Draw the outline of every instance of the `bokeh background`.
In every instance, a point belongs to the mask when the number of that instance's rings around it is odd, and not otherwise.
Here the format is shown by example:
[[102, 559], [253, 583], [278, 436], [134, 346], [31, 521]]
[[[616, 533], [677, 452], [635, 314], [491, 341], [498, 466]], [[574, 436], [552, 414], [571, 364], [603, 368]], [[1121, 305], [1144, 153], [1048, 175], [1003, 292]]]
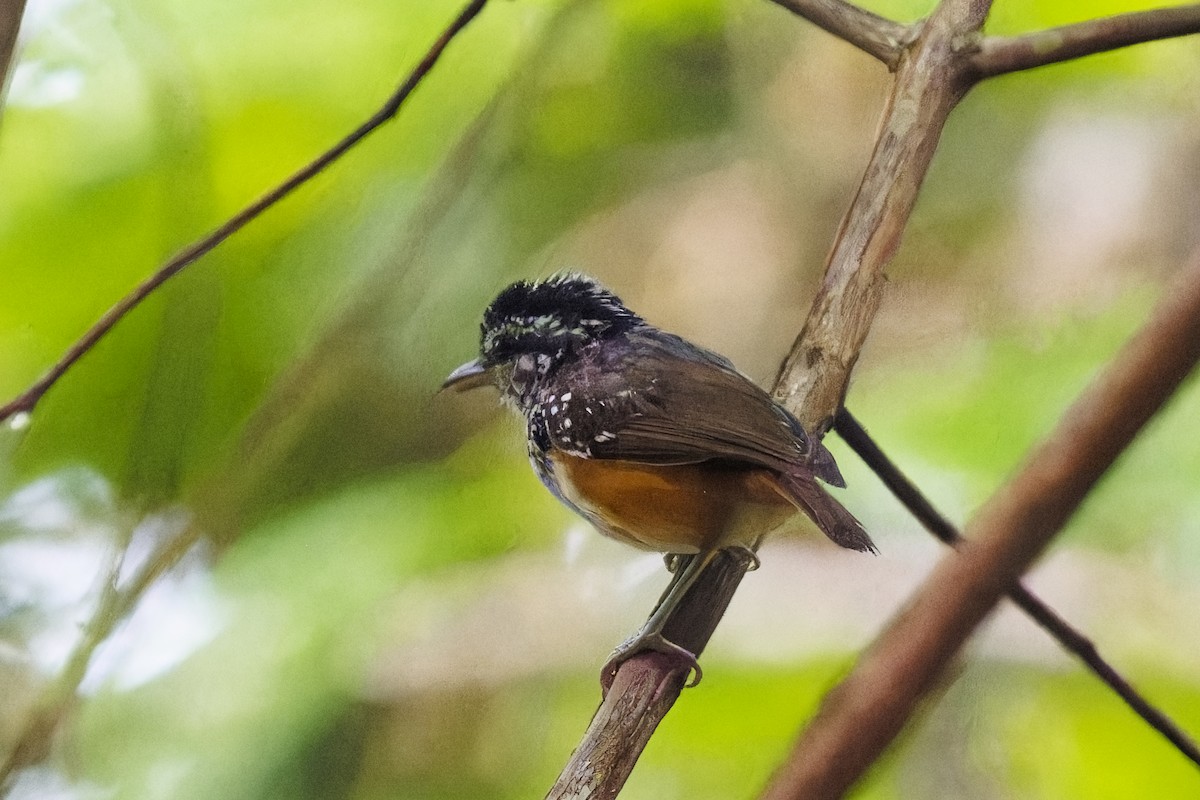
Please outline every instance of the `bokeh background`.
[[[889, 76], [876, 62], [764, 0], [515, 0], [493, 3], [457, 42], [393, 124], [152, 297], [77, 366], [29, 417], [0, 429], [0, 752], [8, 753], [90, 627], [106, 583], [125, 585], [161, 543], [191, 532], [198, 543], [96, 650], [74, 700], [54, 703], [10, 794], [15, 798], [520, 798], [542, 796], [598, 703], [597, 671], [611, 648], [641, 622], [667, 578], [659, 559], [601, 539], [555, 504], [526, 467], [521, 429], [488, 394], [438, 396], [440, 378], [475, 352], [481, 309], [506, 282], [570, 266], [599, 276], [647, 318], [722, 352], [767, 384], [802, 322], [834, 233], [868, 155]], [[989, 82], [955, 112], [891, 275], [886, 300], [849, 390], [848, 405], [949, 517], [965, 521], [1140, 323], [1200, 239], [1200, 39], [1152, 44]], [[376, 107], [457, 10], [455, 2], [264, 0], [31, 0], [0, 126], [0, 397], [18, 394], [118, 297], [165, 259], [327, 146]], [[705, 655], [705, 683], [686, 694], [659, 730], [622, 797], [659, 799], [753, 797], [818, 702], [942, 554], [834, 436], [828, 437], [850, 484], [839, 497], [865, 521], [883, 552], [877, 559], [836, 550], [804, 525], [768, 544]], [[856, 792], [855, 797], [1108, 798], [1196, 796], [1198, 772], [1025, 619], [1008, 609], [989, 622], [918, 722]], [[1118, 464], [1030, 578], [1030, 584], [1192, 733], [1200, 733], [1200, 452], [1194, 380]], [[1140, 7], [1140, 3], [998, 0], [988, 31], [1009, 34]], [[869, 5], [900, 20], [918, 19], [930, 4], [899, 0]]]

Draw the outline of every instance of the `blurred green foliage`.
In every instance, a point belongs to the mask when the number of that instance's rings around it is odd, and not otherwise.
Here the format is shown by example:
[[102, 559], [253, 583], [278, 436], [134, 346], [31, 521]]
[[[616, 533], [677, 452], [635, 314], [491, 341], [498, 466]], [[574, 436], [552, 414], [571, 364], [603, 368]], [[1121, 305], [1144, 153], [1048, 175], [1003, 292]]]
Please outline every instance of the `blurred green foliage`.
[[[621, 626], [643, 613], [604, 550], [560, 557], [567, 518], [525, 467], [520, 428], [493, 411], [494, 398], [435, 395], [441, 377], [475, 350], [479, 311], [506, 281], [571, 265], [600, 275], [652, 320], [680, 319], [687, 333], [762, 372], [777, 361], [798, 327], [832, 234], [866, 156], [885, 78], [878, 65], [768, 3], [743, 0], [516, 0], [489, 4], [394, 120], [320, 177], [177, 278], [132, 314], [43, 399], [27, 428], [0, 432], [0, 680], [29, 688], [0, 704], [0, 744], [6, 749], [34, 693], [56, 670], [43, 632], [85, 619], [104, 575], [60, 572], [80, 596], [73, 606], [23, 572], [29, 545], [141, 542], [157, 516], [174, 510], [203, 535], [194, 554], [100, 655], [46, 773], [23, 776], [23, 797], [63, 781], [71, 796], [273, 798], [517, 798], [546, 791], [597, 702], [594, 672], [612, 642], [553, 634], [545, 623], [584, 603]], [[1158, 43], [985, 84], [955, 114], [893, 272], [891, 293], [851, 387], [849, 405], [899, 463], [959, 520], [986, 499], [1144, 318], [1196, 236], [1200, 54], [1194, 40]], [[335, 141], [379, 104], [457, 10], [454, 2], [184, 2], [180, 0], [72, 0], [33, 10], [0, 130], [0, 397], [18, 394], [115, 300], [162, 261]], [[1172, 797], [1196, 792], [1196, 773], [1085, 673], [1039, 654], [1003, 658], [981, 651], [859, 791], [858, 797]], [[1126, 456], [1072, 525], [1063, 547], [1083, 561], [1051, 594], [1102, 585], [1087, 557], [1120, 559], [1122, 580], [1141, 589], [1115, 629], [1076, 602], [1153, 698], [1200, 732], [1200, 676], [1183, 654], [1197, 636], [1178, 631], [1200, 570], [1196, 385], [1190, 385]], [[853, 662], [848, 643], [789, 660], [718, 651], [647, 750], [623, 798], [747, 797], [763, 784], [822, 695]], [[1132, 117], [1156, 135], [1123, 144], [1158, 160], [1140, 238], [1113, 240], [1082, 276], [1043, 256], [1029, 230], [1042, 208], [1028, 164], [1051, 130], [1084, 131]], [[889, 573], [911, 586], [935, 556], [867, 473], [834, 443], [852, 485], [845, 497], [877, 529]], [[1133, 5], [999, 2], [990, 29], [1008, 34], [1129, 9]], [[879, 626], [899, 600], [862, 581], [860, 562], [844, 561], [845, 606], [793, 608], [779, 617], [841, 616], [852, 603]], [[585, 603], [560, 591], [549, 572], [586, 584], [592, 569], [606, 577]], [[906, 0], [873, 7], [907, 21], [929, 10]], [[190, 628], [211, 630], [200, 643], [180, 644]]]

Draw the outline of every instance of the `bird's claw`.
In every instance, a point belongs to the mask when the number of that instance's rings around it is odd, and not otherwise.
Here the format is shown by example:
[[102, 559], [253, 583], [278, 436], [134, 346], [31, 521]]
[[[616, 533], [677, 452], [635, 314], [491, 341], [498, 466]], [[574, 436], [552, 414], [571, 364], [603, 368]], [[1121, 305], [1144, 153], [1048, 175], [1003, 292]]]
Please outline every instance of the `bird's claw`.
[[640, 653], [647, 651], [659, 652], [681, 662], [687, 669], [689, 677], [683, 688], [696, 687], [702, 678], [703, 673], [696, 656], [687, 649], [668, 640], [659, 632], [642, 632], [636, 634], [617, 647], [606, 662], [601, 672], [601, 685], [606, 695], [621, 664]]

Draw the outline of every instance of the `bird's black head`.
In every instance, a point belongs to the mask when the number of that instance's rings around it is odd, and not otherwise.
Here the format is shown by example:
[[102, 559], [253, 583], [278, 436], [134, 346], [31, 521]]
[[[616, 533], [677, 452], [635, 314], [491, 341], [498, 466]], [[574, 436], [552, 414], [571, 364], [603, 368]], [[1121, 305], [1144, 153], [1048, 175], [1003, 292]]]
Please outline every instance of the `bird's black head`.
[[486, 309], [481, 326], [480, 359], [455, 371], [446, 385], [463, 384], [489, 374], [507, 398], [522, 407], [527, 406], [541, 381], [553, 372], [563, 361], [577, 356], [588, 345], [619, 336], [643, 324], [643, 320], [626, 307], [619, 298], [590, 277], [572, 273], [560, 273], [543, 281], [514, 283], [502, 291]]
[[578, 350], [592, 342], [619, 335], [642, 323], [641, 319], [626, 307], [619, 298], [590, 277], [571, 273], [556, 275], [542, 282], [517, 282], [504, 289], [486, 309], [481, 326], [481, 356], [485, 366], [494, 366], [526, 354], [548, 356], [555, 359]]

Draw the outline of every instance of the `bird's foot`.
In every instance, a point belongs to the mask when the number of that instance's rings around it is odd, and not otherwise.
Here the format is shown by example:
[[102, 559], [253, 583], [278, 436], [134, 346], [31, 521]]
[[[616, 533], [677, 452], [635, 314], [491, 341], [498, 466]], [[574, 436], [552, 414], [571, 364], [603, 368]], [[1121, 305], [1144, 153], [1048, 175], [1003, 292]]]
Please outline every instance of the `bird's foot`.
[[664, 553], [663, 558], [664, 564], [668, 572], [672, 574], [676, 573], [679, 567], [680, 563], [686, 556], [685, 554], [677, 553]]
[[700, 681], [703, 673], [695, 655], [687, 649], [668, 640], [658, 631], [650, 631], [642, 630], [618, 646], [609, 657], [601, 672], [601, 686], [606, 696], [621, 665], [626, 661], [643, 652], [650, 651], [661, 653], [678, 662], [685, 668], [690, 677], [685, 684], [685, 688], [695, 687]]

